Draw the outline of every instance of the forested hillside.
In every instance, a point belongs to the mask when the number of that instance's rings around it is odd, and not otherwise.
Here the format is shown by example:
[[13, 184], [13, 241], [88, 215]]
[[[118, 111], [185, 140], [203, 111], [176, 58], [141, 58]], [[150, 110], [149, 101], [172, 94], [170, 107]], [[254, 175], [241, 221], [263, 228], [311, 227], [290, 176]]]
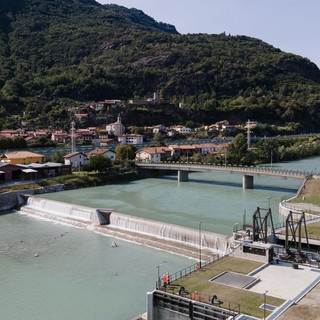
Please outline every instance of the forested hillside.
[[12, 123], [12, 115], [27, 110], [26, 120], [30, 117], [39, 119], [44, 125], [46, 115], [65, 117], [65, 108], [89, 101], [96, 101], [104, 99], [120, 99], [141, 98], [158, 91], [166, 104], [184, 102], [187, 109], [199, 110], [208, 114], [208, 120], [227, 118], [236, 122], [248, 118], [264, 122], [297, 123], [311, 130], [316, 130], [320, 123], [320, 72], [315, 64], [304, 58], [283, 52], [257, 39], [242, 36], [194, 34], [180, 35], [173, 26], [157, 22], [137, 9], [128, 9], [114, 5], [101, 5], [93, 0], [0, 0], [0, 126], [5, 127]]

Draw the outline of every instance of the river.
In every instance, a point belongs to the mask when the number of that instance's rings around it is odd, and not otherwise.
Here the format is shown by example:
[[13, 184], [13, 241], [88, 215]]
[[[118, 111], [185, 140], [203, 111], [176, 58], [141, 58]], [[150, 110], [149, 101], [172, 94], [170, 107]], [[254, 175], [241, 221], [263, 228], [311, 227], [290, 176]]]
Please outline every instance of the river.
[[[174, 272], [193, 263], [193, 260], [97, 234], [89, 231], [34, 218], [18, 213], [9, 212], [1, 215], [0, 274], [1, 279], [0, 302], [0, 318], [14, 320], [66, 319], [73, 320], [128, 319], [146, 311], [146, 291], [154, 289], [157, 276], [156, 265], [160, 265], [160, 273]], [[202, 222], [202, 229], [230, 235], [235, 222], [243, 223], [244, 213], [248, 222], [257, 206], [267, 209], [269, 200], [273, 213], [275, 222], [283, 220], [278, 214], [278, 202], [294, 195], [301, 182], [276, 178], [255, 178], [255, 190], [242, 190], [242, 175], [195, 173], [191, 173], [189, 182], [178, 183], [175, 176], [169, 176], [101, 187], [83, 189], [43, 195], [47, 198], [94, 207], [112, 208], [119, 212], [195, 228]], [[319, 166], [320, 157], [283, 164], [273, 164], [294, 169], [310, 170]], [[111, 244], [114, 240], [118, 243], [118, 248], [112, 248]]]

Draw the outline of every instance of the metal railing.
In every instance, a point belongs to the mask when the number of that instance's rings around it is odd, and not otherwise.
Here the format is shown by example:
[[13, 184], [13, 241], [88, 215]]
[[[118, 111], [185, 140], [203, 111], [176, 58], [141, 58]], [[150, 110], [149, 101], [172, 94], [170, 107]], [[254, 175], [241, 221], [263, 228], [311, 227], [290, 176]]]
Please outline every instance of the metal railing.
[[207, 169], [221, 171], [230, 171], [242, 173], [263, 174], [269, 175], [289, 177], [303, 179], [306, 177], [310, 176], [314, 173], [312, 171], [296, 170], [287, 169], [279, 168], [274, 168], [255, 166], [236, 166], [228, 164], [226, 165], [220, 165], [195, 162], [197, 163], [165, 161], [158, 162], [146, 161], [147, 162], [140, 161], [136, 161], [136, 165], [140, 166], [151, 167], [151, 166], [171, 168], [183, 167], [191, 169]]
[[[214, 295], [202, 294], [201, 292], [197, 292], [197, 293], [196, 297], [193, 292], [183, 292], [182, 296], [185, 298], [198, 302], [209, 304], [234, 312], [238, 314], [240, 313], [240, 304], [230, 301], [224, 299], [220, 299], [217, 295], [214, 299], [213, 297]], [[179, 290], [179, 286], [166, 286], [168, 287], [162, 289], [162, 291], [176, 295], [180, 296], [178, 290]]]

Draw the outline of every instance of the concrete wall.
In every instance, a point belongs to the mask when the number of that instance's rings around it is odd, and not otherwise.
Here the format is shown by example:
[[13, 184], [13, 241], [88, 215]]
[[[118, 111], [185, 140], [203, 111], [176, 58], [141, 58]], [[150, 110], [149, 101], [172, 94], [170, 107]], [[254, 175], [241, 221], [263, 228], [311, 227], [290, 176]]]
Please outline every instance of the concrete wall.
[[0, 211], [9, 210], [10, 210], [25, 203], [25, 199], [23, 197], [24, 194], [31, 195], [41, 194], [45, 193], [56, 192], [64, 190], [64, 186], [62, 183], [61, 185], [51, 186], [47, 186], [42, 188], [36, 189], [30, 189], [0, 193]]

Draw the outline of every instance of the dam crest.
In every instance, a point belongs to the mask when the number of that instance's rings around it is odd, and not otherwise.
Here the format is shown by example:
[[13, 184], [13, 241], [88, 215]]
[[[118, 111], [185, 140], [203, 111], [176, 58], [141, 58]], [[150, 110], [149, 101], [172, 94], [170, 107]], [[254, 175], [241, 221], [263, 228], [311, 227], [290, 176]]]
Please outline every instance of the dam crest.
[[[79, 227], [89, 229], [93, 231], [135, 242], [165, 250], [175, 252], [174, 247], [180, 247], [182, 254], [193, 258], [197, 257], [200, 244], [200, 237], [199, 230], [172, 224], [165, 223], [158, 221], [146, 219], [115, 212], [111, 209], [101, 209], [93, 208], [41, 198], [33, 196], [29, 196], [25, 205], [21, 207], [20, 211], [24, 213], [63, 223], [70, 224]], [[201, 248], [203, 251], [203, 258], [209, 257], [215, 255], [223, 255], [230, 250], [230, 238], [229, 236], [202, 230], [201, 235]]]

